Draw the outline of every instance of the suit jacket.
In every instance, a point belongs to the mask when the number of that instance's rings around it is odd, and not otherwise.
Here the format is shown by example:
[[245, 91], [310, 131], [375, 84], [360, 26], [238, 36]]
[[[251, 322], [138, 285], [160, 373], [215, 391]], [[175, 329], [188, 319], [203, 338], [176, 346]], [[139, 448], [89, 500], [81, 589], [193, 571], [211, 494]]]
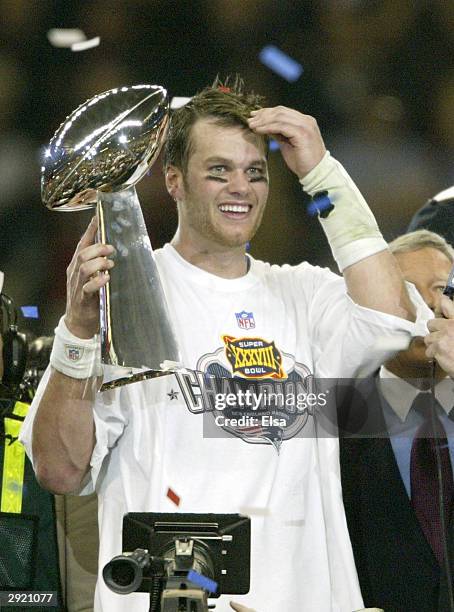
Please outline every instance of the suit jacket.
[[[446, 576], [440, 568], [421, 529], [405, 489], [389, 438], [384, 433], [386, 429], [376, 377], [361, 380], [355, 387], [344, 388], [338, 396], [338, 419], [339, 423], [341, 478], [346, 516], [365, 607], [379, 606], [388, 612], [450, 612]], [[453, 569], [454, 527], [452, 520], [448, 530], [448, 545]], [[359, 430], [367, 433], [369, 437], [359, 438], [354, 434]]]

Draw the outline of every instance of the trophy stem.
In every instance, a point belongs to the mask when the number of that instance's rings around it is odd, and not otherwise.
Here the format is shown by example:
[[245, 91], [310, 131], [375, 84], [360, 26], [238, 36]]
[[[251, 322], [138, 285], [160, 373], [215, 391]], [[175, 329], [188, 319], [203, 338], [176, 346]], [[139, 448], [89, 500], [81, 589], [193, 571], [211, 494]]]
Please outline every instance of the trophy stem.
[[169, 312], [138, 198], [134, 186], [122, 191], [108, 193], [97, 191], [98, 232], [100, 241], [112, 245], [115, 249], [114, 259], [115, 265], [110, 274], [110, 281], [100, 291], [100, 326], [102, 361], [104, 365], [160, 370], [162, 362], [167, 361], [179, 362], [180, 358], [176, 337], [171, 325]]

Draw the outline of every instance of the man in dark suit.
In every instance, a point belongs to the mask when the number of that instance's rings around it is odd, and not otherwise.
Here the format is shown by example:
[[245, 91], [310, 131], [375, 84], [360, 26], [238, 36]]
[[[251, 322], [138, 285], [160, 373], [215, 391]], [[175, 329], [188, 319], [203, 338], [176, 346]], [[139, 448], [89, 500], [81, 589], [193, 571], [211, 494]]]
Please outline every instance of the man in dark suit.
[[[422, 451], [420, 442], [429, 423], [431, 397], [429, 383], [434, 373], [436, 402], [433, 407], [438, 436], [447, 438], [441, 450], [445, 484], [443, 503], [446, 521], [449, 522], [453, 490], [452, 466], [454, 462], [454, 423], [449, 414], [454, 404], [454, 383], [438, 365], [434, 367], [426, 355], [426, 347], [422, 338], [417, 338], [411, 346], [386, 363], [375, 376], [363, 380], [346, 390], [338, 409], [340, 436], [340, 452], [343, 495], [348, 525], [365, 606], [379, 606], [387, 612], [448, 612], [450, 594], [446, 577], [446, 547], [442, 535], [444, 525], [439, 525], [438, 482], [434, 476], [432, 483], [426, 476], [430, 470], [424, 462], [421, 476], [421, 456], [430, 451], [434, 436], [424, 439]], [[436, 311], [454, 259], [454, 250], [438, 235], [423, 229], [400, 237], [390, 244], [406, 280], [414, 283], [430, 308]]]

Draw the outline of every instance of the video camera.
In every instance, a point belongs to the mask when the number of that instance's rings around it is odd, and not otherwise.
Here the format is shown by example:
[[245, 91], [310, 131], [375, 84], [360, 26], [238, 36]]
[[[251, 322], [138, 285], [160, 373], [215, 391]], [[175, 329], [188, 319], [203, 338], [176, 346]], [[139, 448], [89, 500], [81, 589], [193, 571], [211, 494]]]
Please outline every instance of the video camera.
[[244, 594], [249, 591], [250, 579], [250, 518], [237, 514], [132, 513], [128, 513], [123, 518], [123, 554], [113, 558], [103, 569], [103, 578], [109, 588], [118, 594], [128, 594], [136, 591], [150, 593], [150, 612], [208, 612], [208, 597], [218, 597], [222, 594]]
[[[0, 333], [1, 337], [0, 346], [0, 399], [30, 402], [33, 398], [40, 380], [49, 362], [54, 337], [41, 336], [35, 339], [33, 333], [19, 330], [18, 321], [19, 311], [11, 297], [3, 292], [2, 282], [3, 277], [0, 272]], [[21, 307], [20, 311], [25, 319], [37, 319], [37, 314], [25, 314], [26, 309], [33, 309], [37, 311], [37, 307]]]
[[3, 292], [0, 292], [0, 327], [2, 356], [2, 374], [0, 381], [5, 389], [12, 394], [16, 393], [23, 379], [25, 370], [28, 352], [28, 347], [25, 334], [19, 332], [17, 324], [17, 311], [11, 298]]

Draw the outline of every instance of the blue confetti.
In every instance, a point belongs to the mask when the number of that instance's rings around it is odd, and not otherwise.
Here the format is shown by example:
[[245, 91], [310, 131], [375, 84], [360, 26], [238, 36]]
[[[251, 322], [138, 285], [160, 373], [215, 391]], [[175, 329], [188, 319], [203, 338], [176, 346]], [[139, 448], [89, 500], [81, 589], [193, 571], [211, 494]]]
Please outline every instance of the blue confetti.
[[206, 577], [191, 569], [188, 573], [187, 577], [190, 581], [204, 589], [208, 592], [212, 593], [216, 593], [218, 586], [217, 582]]
[[279, 144], [276, 140], [272, 139], [270, 139], [269, 144], [269, 150], [272, 151], [276, 151], [280, 149], [280, 145]]
[[327, 195], [323, 195], [325, 196], [318, 197], [312, 200], [312, 202], [307, 206], [307, 211], [309, 215], [313, 216], [328, 208], [333, 205], [330, 199]]
[[287, 55], [277, 47], [273, 45], [267, 45], [260, 51], [259, 56], [260, 61], [266, 66], [289, 82], [293, 82], [297, 81], [303, 72], [303, 66]]
[[21, 310], [22, 314], [25, 318], [36, 319], [40, 318], [39, 317], [38, 307], [36, 306], [21, 306]]

